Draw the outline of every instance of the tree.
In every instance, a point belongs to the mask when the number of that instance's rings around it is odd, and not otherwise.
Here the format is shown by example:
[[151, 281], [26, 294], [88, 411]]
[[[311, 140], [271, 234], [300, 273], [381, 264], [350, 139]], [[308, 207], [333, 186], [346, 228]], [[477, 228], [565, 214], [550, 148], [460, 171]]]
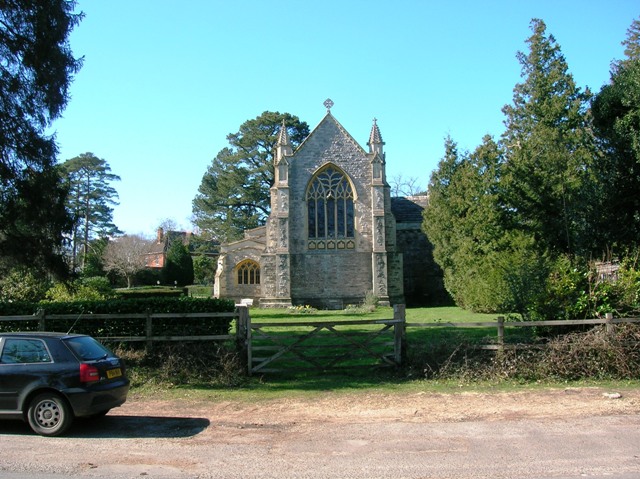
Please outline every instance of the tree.
[[215, 259], [203, 254], [199, 254], [193, 257], [194, 284], [213, 285], [215, 281], [215, 278], [217, 263]]
[[166, 261], [162, 272], [163, 282], [170, 284], [174, 284], [182, 286], [193, 284], [194, 276], [194, 267], [192, 259], [187, 248], [181, 240], [175, 240], [170, 245], [166, 255]]
[[546, 33], [546, 27], [543, 21], [534, 18], [531, 23], [533, 34], [528, 40], [529, 53], [518, 53], [524, 81], [514, 87], [513, 104], [504, 106], [506, 130], [502, 139], [506, 151], [505, 188], [507, 202], [514, 228], [533, 234], [542, 251], [547, 249], [555, 253], [584, 254], [592, 247], [590, 229], [593, 218], [596, 192], [592, 176], [592, 166], [596, 150], [586, 112], [589, 93], [580, 91], [570, 74], [564, 57], [554, 37]]
[[456, 144], [448, 137], [445, 143], [445, 155], [432, 175], [429, 190], [429, 204], [425, 210], [423, 228], [434, 247], [434, 257], [444, 272], [445, 286], [459, 306], [479, 312], [518, 312], [526, 316], [531, 302], [538, 297], [546, 279], [546, 259], [537, 252], [533, 238], [524, 231], [509, 230], [508, 213], [504, 205], [502, 186], [502, 173], [505, 167], [504, 150], [488, 134], [472, 154], [459, 153]]
[[627, 31], [627, 37], [622, 43], [625, 47], [624, 53], [627, 58], [627, 61], [633, 61], [640, 60], [640, 19], [635, 19]]
[[227, 136], [230, 146], [223, 149], [216, 155], [203, 177], [198, 192], [193, 201], [193, 221], [204, 235], [221, 242], [242, 238], [243, 230], [263, 225], [270, 211], [270, 189], [274, 180], [274, 151], [283, 121], [288, 131], [291, 143], [294, 148], [302, 142], [309, 133], [308, 125], [289, 113], [265, 112], [263, 114], [242, 124], [239, 131]]
[[115, 272], [124, 276], [127, 282], [127, 287], [131, 288], [135, 274], [145, 268], [146, 264], [146, 255], [154, 243], [138, 235], [125, 235], [114, 239], [109, 242], [105, 249], [104, 256], [104, 266], [106, 270]]
[[70, 224], [63, 202], [65, 192], [55, 168], [57, 149], [54, 136], [48, 136], [46, 130], [61, 114], [68, 101], [68, 90], [72, 77], [80, 69], [81, 61], [74, 58], [69, 46], [68, 35], [81, 18], [81, 14], [73, 14], [76, 1], [54, 0], [43, 2], [26, 2], [14, 0], [3, 0], [0, 10], [0, 261], [5, 269], [14, 265], [32, 265], [36, 263], [42, 268], [63, 276], [68, 271], [61, 252], [65, 232], [69, 230]]
[[640, 236], [640, 198], [637, 193], [640, 189], [640, 21], [635, 20], [628, 32], [628, 36], [625, 42], [627, 58], [613, 65], [610, 84], [604, 85], [592, 103], [593, 121], [594, 127], [604, 153], [596, 164], [596, 172], [603, 189], [599, 230], [604, 232], [604, 240], [609, 249], [629, 249], [636, 245]]
[[74, 226], [72, 234], [72, 263], [75, 267], [79, 245], [82, 252], [82, 269], [85, 267], [91, 240], [110, 236], [121, 233], [113, 222], [113, 206], [117, 205], [118, 193], [109, 183], [119, 181], [120, 177], [112, 173], [110, 167], [106, 161], [97, 157], [92, 153], [84, 153], [64, 162], [61, 166], [62, 173], [66, 181], [69, 192], [66, 203], [68, 211], [74, 219]]
[[398, 197], [417, 196], [425, 193], [424, 189], [420, 186], [418, 177], [409, 177], [405, 178], [401, 173], [397, 175], [393, 176], [389, 182], [391, 189], [391, 196]]

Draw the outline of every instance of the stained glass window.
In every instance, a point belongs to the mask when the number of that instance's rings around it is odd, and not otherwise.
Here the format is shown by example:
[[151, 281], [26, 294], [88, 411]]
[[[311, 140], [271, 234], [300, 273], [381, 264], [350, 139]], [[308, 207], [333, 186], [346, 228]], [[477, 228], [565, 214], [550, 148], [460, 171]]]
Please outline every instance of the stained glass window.
[[353, 192], [350, 184], [345, 175], [335, 167], [327, 167], [319, 172], [312, 180], [307, 191], [308, 221], [308, 233], [310, 239], [326, 239], [353, 238], [355, 233]]

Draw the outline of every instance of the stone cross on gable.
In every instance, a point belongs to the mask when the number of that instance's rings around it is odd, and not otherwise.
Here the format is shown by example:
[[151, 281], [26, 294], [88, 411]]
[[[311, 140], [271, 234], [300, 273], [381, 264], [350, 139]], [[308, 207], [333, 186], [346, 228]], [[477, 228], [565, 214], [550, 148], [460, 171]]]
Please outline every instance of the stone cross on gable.
[[325, 100], [323, 104], [327, 109], [328, 113], [329, 112], [334, 104], [334, 102], [329, 98]]

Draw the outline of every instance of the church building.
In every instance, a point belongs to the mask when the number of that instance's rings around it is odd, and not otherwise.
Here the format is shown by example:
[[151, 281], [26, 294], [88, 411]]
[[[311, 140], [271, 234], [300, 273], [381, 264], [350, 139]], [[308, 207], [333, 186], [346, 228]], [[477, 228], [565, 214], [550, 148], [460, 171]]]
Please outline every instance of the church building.
[[246, 231], [244, 239], [220, 246], [214, 293], [216, 297], [253, 300], [254, 305], [283, 308], [295, 305], [308, 305], [321, 309], [342, 309], [348, 305], [361, 303], [367, 293], [373, 293], [383, 305], [405, 303], [405, 283], [414, 295], [425, 295], [427, 267], [419, 264], [428, 253], [416, 254], [415, 248], [420, 246], [420, 241], [411, 240], [412, 256], [418, 263], [411, 272], [405, 270], [399, 244], [407, 244], [397, 235], [422, 236], [426, 245], [427, 241], [420, 229], [421, 212], [427, 197], [414, 197], [398, 203], [407, 211], [407, 202], [415, 208], [411, 223], [398, 226], [392, 210], [392, 201], [386, 177], [386, 163], [383, 140], [377, 122], [374, 118], [366, 150], [358, 144], [331, 113], [332, 100], [326, 100], [327, 112], [323, 119], [294, 152], [285, 125], [280, 131], [274, 158], [275, 180], [270, 192], [271, 211], [265, 226]]

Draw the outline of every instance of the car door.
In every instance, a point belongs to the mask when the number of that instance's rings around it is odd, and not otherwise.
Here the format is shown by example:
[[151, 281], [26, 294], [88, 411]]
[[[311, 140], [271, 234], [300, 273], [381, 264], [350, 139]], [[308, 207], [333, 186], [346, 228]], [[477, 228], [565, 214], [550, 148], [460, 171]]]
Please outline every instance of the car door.
[[40, 384], [47, 382], [47, 378], [50, 373], [53, 362], [47, 346], [42, 339], [30, 338], [5, 337], [0, 340], [0, 410], [9, 411], [16, 411], [19, 406], [19, 399], [25, 389], [30, 388], [35, 384]]

